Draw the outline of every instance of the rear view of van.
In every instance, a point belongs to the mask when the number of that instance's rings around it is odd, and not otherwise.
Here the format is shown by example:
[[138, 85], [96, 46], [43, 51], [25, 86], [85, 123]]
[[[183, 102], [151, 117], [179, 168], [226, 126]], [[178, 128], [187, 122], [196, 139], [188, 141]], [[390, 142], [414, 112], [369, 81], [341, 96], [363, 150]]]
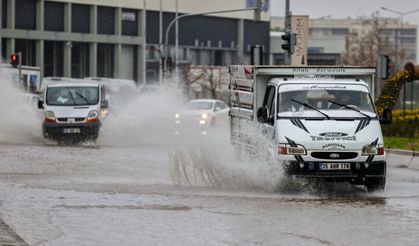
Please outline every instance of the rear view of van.
[[58, 141], [66, 139], [75, 141], [92, 140], [96, 140], [99, 135], [99, 131], [103, 117], [103, 112], [108, 108], [108, 104], [105, 99], [104, 90], [98, 83], [90, 82], [84, 83], [72, 83], [52, 84], [47, 86], [44, 91], [43, 100], [38, 102], [38, 107], [44, 110], [43, 133], [44, 137]]

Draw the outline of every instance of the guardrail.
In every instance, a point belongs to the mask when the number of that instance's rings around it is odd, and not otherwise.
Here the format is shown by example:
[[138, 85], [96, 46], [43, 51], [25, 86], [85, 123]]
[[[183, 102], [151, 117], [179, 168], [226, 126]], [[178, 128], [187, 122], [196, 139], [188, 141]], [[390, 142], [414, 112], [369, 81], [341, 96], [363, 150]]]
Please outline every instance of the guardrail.
[[404, 167], [419, 170], [419, 152], [414, 151], [410, 151], [393, 149], [386, 149], [387, 157], [387, 162], [389, 166]]

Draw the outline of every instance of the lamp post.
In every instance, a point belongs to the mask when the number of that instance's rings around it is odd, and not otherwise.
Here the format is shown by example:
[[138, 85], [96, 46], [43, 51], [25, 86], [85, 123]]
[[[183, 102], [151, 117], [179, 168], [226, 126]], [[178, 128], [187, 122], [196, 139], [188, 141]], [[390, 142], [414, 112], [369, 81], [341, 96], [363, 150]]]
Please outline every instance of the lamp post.
[[[396, 47], [396, 53], [397, 51], [396, 57], [396, 61], [398, 61], [399, 53], [399, 47], [401, 48], [402, 44], [402, 38], [404, 26], [404, 16], [412, 13], [419, 12], [419, 9], [409, 10], [411, 11], [402, 12], [391, 9], [389, 9], [385, 7], [381, 7], [382, 10], [385, 10], [398, 15], [400, 16], [400, 21], [401, 27], [399, 31], [397, 32]], [[404, 83], [403, 88], [403, 113], [405, 113], [406, 103], [406, 83]], [[413, 109], [413, 83], [412, 81], [411, 90], [411, 112]], [[399, 44], [400, 46], [398, 47]]]
[[225, 10], [217, 11], [203, 12], [194, 14], [190, 14], [178, 15], [180, 16], [174, 18], [168, 25], [166, 29], [165, 35], [164, 56], [165, 57], [163, 67], [163, 78], [167, 78], [167, 71], [168, 66], [167, 59], [169, 51], [169, 32], [174, 23], [175, 23], [180, 19], [182, 19], [188, 17], [204, 15], [211, 14], [225, 13], [234, 12], [248, 11], [252, 10], [256, 10], [258, 8], [247, 8], [243, 9], [239, 9]]

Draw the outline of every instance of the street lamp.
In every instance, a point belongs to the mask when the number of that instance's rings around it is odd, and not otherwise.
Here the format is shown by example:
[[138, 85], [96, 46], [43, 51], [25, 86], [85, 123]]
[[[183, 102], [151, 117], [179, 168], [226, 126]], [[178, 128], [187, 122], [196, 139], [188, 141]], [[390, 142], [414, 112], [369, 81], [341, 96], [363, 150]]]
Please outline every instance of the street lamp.
[[[379, 7], [383, 10], [385, 10], [391, 12], [400, 16], [400, 22], [401, 26], [400, 31], [396, 32], [397, 36], [396, 43], [396, 53], [397, 51], [396, 57], [396, 61], [398, 61], [399, 52], [399, 48], [398, 45], [402, 46], [402, 39], [404, 24], [404, 16], [412, 13], [419, 12], [419, 9], [409, 10], [411, 11], [402, 12], [391, 9], [389, 9], [385, 7]], [[403, 113], [405, 113], [406, 95], [406, 81], [403, 86]], [[411, 106], [411, 110], [413, 110], [413, 83], [412, 81], [411, 92], [411, 101], [412, 99]]]

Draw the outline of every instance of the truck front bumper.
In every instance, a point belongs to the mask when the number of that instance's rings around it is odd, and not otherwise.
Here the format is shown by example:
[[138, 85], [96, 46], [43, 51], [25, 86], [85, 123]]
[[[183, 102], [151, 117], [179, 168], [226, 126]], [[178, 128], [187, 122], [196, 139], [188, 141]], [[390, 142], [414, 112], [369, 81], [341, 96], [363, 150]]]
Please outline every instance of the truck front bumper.
[[362, 181], [366, 178], [384, 178], [386, 175], [386, 161], [359, 162], [346, 162], [350, 164], [350, 169], [346, 170], [320, 170], [320, 164], [325, 162], [306, 162], [300, 163], [296, 161], [290, 161], [285, 164], [284, 168], [286, 174], [292, 176], [302, 178], [319, 178], [327, 180], [338, 181], [351, 181], [355, 182], [358, 181]]

